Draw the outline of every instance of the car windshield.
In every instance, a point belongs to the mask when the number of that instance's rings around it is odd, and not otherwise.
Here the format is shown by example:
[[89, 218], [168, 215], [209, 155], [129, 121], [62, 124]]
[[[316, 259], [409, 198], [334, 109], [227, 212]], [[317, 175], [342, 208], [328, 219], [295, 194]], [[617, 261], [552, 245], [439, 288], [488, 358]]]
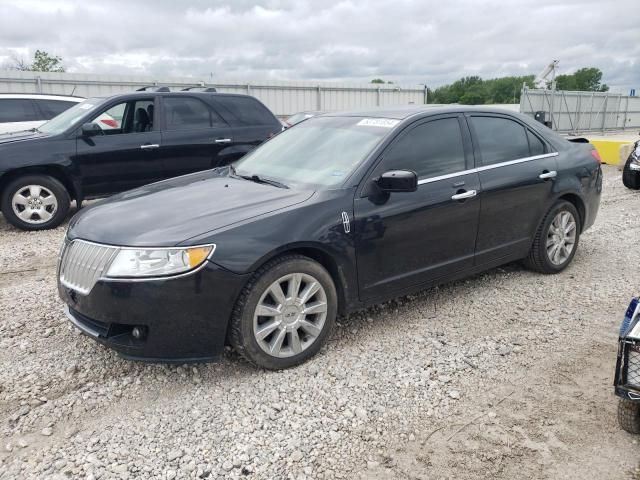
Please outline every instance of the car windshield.
[[241, 159], [234, 166], [238, 175], [276, 180], [286, 185], [294, 184], [311, 185], [315, 187], [334, 187], [342, 184], [355, 169], [391, 130], [399, 121], [386, 119], [371, 119], [355, 117], [314, 117], [281, 133]]
[[42, 125], [38, 129], [39, 131], [53, 135], [62, 133], [70, 127], [81, 117], [91, 111], [95, 110], [97, 106], [101, 103], [100, 99], [93, 98], [85, 100], [66, 110]]

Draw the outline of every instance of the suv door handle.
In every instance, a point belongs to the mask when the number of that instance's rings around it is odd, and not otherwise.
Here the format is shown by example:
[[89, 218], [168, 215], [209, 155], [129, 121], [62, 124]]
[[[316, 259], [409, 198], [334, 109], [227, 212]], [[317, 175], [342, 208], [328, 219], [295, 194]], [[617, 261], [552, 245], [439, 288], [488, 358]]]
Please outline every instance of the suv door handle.
[[222, 144], [231, 143], [232, 141], [232, 139], [230, 138], [219, 138], [221, 139], [216, 139], [213, 141], [217, 144]]
[[141, 145], [140, 147], [142, 150], [153, 149], [159, 148], [159, 144], [143, 144], [145, 145]]
[[539, 175], [539, 178], [544, 180], [551, 179], [555, 178], [557, 175], [557, 171], [543, 171], [543, 173]]
[[474, 197], [478, 194], [476, 190], [468, 190], [470, 191], [465, 191], [455, 194], [450, 198], [453, 200], [462, 200]]

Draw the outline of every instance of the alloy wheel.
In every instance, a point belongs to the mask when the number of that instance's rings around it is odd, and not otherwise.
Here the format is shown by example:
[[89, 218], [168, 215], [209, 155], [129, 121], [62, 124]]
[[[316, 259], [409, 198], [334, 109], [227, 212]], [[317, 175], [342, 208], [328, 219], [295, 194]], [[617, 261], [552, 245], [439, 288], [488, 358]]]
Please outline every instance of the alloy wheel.
[[547, 233], [546, 248], [549, 260], [555, 265], [561, 265], [569, 259], [575, 247], [577, 230], [577, 224], [573, 214], [565, 210], [563, 210], [557, 213], [550, 225]]
[[24, 222], [32, 224], [40, 224], [49, 221], [55, 214], [58, 208], [58, 202], [56, 197], [50, 189], [40, 185], [26, 185], [16, 191], [12, 198], [12, 205], [14, 213]]
[[311, 275], [303, 273], [292, 273], [281, 277], [270, 285], [262, 294], [254, 312], [253, 325], [253, 332], [255, 339], [262, 350], [271, 356], [281, 358], [289, 357], [299, 354], [311, 346], [321, 334], [327, 318], [327, 296], [325, 290], [319, 281]]

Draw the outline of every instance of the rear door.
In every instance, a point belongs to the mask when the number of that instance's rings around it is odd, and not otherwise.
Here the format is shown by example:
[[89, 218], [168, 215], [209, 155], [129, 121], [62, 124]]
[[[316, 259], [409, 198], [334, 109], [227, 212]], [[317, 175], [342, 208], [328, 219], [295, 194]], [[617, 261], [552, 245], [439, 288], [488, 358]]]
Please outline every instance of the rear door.
[[476, 263], [480, 265], [494, 262], [508, 257], [515, 258], [526, 256], [539, 221], [550, 206], [554, 179], [557, 174], [557, 154], [539, 137], [522, 123], [510, 116], [494, 114], [468, 114], [467, 118], [471, 129], [482, 189], [480, 218], [476, 251]]
[[238, 159], [269, 138], [282, 130], [282, 125], [266, 107], [256, 99], [248, 96], [219, 94], [211, 96], [214, 104], [232, 127], [234, 134], [233, 149], [229, 149], [224, 159], [222, 160], [223, 164], [228, 164]]
[[461, 115], [453, 115], [423, 121], [403, 132], [384, 152], [382, 160], [368, 180], [369, 185], [382, 173], [389, 170], [413, 170], [419, 175], [418, 191], [386, 194], [376, 193], [375, 187], [356, 198], [354, 208], [356, 223], [356, 243], [359, 284], [362, 299], [374, 298], [413, 286], [438, 280], [473, 266], [474, 251], [480, 208], [479, 195], [480, 185], [478, 175], [473, 168], [470, 139]]
[[133, 99], [112, 104], [95, 115], [91, 121], [99, 125], [103, 134], [91, 136], [83, 136], [81, 131], [77, 133], [75, 162], [83, 182], [83, 190], [86, 196], [101, 196], [130, 189], [159, 180], [164, 176], [164, 166], [160, 160], [158, 154], [161, 138], [153, 123], [154, 98], [148, 97]]
[[220, 164], [220, 157], [224, 155], [225, 150], [231, 147], [233, 143], [233, 132], [230, 126], [215, 109], [201, 98], [181, 94], [179, 95], [162, 97], [162, 145], [161, 154], [166, 170], [166, 176], [171, 177], [182, 175], [216, 167]]

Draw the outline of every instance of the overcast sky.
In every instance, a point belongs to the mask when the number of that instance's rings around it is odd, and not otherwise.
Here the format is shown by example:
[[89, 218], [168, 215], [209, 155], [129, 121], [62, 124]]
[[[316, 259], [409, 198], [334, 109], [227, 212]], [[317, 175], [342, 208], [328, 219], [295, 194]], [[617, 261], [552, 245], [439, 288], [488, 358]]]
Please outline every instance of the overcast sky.
[[470, 75], [479, 75], [485, 78], [539, 73], [552, 59], [560, 59], [560, 73], [570, 73], [581, 66], [596, 66], [604, 71], [604, 81], [614, 89], [626, 92], [632, 85], [640, 90], [640, 0], [348, 0], [265, 0], [261, 1], [239, 0], [157, 0], [150, 2], [110, 0], [100, 2], [60, 0], [0, 0], [0, 66], [14, 55], [29, 60], [36, 48], [61, 56], [68, 71], [193, 77], [199, 80], [254, 79], [369, 81], [376, 76], [409, 86], [424, 82], [433, 87]]

